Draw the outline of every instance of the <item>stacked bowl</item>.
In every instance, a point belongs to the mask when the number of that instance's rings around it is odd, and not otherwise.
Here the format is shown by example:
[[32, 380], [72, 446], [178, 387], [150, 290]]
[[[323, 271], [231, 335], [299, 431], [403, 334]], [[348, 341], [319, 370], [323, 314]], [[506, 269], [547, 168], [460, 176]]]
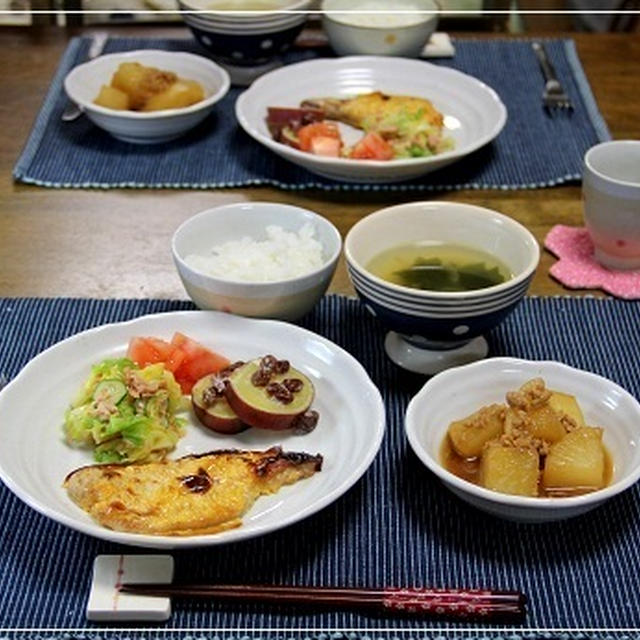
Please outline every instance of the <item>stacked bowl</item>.
[[[258, 3], [226, 2], [217, 2], [213, 0], [177, 0], [185, 22], [189, 27], [200, 44], [218, 61], [228, 65], [252, 67], [267, 64], [290, 47], [302, 29], [307, 17], [306, 11], [313, 0], [273, 0]], [[264, 5], [265, 10], [251, 10]]]

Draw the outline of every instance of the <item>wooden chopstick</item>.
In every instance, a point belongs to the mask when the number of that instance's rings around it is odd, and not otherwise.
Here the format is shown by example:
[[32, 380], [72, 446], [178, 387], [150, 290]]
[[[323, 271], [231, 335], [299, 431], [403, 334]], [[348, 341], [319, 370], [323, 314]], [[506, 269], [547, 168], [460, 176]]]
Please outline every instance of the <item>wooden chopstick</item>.
[[452, 618], [469, 621], [491, 621], [509, 619], [521, 619], [525, 614], [526, 597], [521, 592], [472, 589], [459, 590], [453, 589], [399, 589], [395, 588], [377, 589], [329, 587], [303, 587], [260, 585], [128, 584], [123, 584], [118, 588], [124, 593], [153, 596], [190, 598], [205, 598], [230, 601], [248, 601], [277, 604], [327, 605], [337, 607], [362, 607], [389, 613], [398, 612], [419, 615]]

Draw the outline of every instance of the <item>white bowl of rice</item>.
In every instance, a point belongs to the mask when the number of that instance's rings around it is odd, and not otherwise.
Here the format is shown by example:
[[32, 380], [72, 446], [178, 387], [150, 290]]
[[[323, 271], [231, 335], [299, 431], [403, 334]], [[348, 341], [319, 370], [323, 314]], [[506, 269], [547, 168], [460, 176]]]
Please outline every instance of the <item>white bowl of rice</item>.
[[326, 291], [335, 270], [342, 246], [341, 236], [335, 226], [321, 216], [309, 210], [285, 204], [253, 202], [230, 204], [202, 211], [185, 221], [176, 231], [172, 240], [172, 253], [180, 277], [189, 296], [199, 308], [223, 311], [245, 316], [289, 320], [298, 319], [311, 310]]
[[441, 8], [439, 0], [360, 0], [323, 0], [322, 6], [323, 16], [322, 23], [332, 48], [339, 56], [364, 55], [398, 56], [418, 58], [438, 25], [438, 14]]

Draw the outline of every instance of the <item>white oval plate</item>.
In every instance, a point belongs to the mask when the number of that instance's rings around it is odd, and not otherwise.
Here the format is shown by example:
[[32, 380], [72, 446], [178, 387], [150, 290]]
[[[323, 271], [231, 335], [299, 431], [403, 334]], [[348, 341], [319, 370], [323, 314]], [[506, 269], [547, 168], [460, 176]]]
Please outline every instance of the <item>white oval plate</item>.
[[[355, 182], [395, 182], [415, 178], [450, 164], [487, 144], [499, 134], [507, 120], [506, 108], [495, 91], [482, 82], [461, 72], [422, 61], [395, 57], [353, 56], [334, 59], [320, 59], [289, 65], [266, 74], [254, 82], [236, 101], [236, 117], [247, 133], [280, 156], [313, 172], [332, 179]], [[300, 151], [273, 140], [266, 125], [267, 108], [271, 106], [296, 107], [305, 99], [324, 97], [344, 98], [378, 90], [390, 94], [428, 98], [445, 117], [446, 134], [454, 139], [454, 149], [431, 157], [381, 161], [323, 157]], [[363, 135], [359, 131], [355, 140]]]
[[[361, 365], [348, 353], [330, 341], [311, 332], [283, 322], [248, 319], [216, 312], [186, 311], [145, 316], [128, 322], [107, 325], [80, 333], [53, 346], [34, 358], [0, 394], [0, 479], [26, 504], [56, 521], [84, 533], [113, 542], [159, 548], [178, 548], [215, 545], [259, 536], [306, 518], [336, 500], [360, 478], [372, 462], [380, 446], [384, 431], [384, 406], [379, 392]], [[323, 454], [324, 459], [322, 471], [271, 496], [261, 496], [244, 518], [239, 528], [221, 533], [188, 537], [151, 536], [112, 531], [97, 524], [67, 496], [62, 484], [69, 471], [93, 463], [91, 451], [71, 448], [63, 440], [62, 425], [65, 410], [89, 374], [92, 365], [106, 358], [124, 356], [130, 339], [135, 336], [154, 336], [170, 339], [174, 331], [179, 331], [234, 360], [252, 358], [269, 353], [288, 360], [312, 379], [317, 391], [313, 406], [321, 415], [315, 431], [305, 435], [250, 429], [239, 434], [223, 436], [202, 428], [191, 412], [186, 436], [181, 439], [171, 458], [218, 449], [237, 448], [262, 450], [278, 444], [286, 450]]]

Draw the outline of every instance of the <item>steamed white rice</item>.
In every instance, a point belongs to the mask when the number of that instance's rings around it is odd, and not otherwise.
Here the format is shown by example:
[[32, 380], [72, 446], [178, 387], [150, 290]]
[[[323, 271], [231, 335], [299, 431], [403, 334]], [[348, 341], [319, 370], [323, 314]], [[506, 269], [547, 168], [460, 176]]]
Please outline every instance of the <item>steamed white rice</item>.
[[208, 255], [188, 255], [184, 260], [191, 268], [203, 274], [231, 280], [257, 282], [270, 282], [303, 276], [323, 266], [322, 246], [315, 236], [315, 232], [311, 224], [306, 224], [297, 232], [289, 232], [276, 225], [266, 227], [267, 240], [260, 241], [247, 237], [214, 246]]

